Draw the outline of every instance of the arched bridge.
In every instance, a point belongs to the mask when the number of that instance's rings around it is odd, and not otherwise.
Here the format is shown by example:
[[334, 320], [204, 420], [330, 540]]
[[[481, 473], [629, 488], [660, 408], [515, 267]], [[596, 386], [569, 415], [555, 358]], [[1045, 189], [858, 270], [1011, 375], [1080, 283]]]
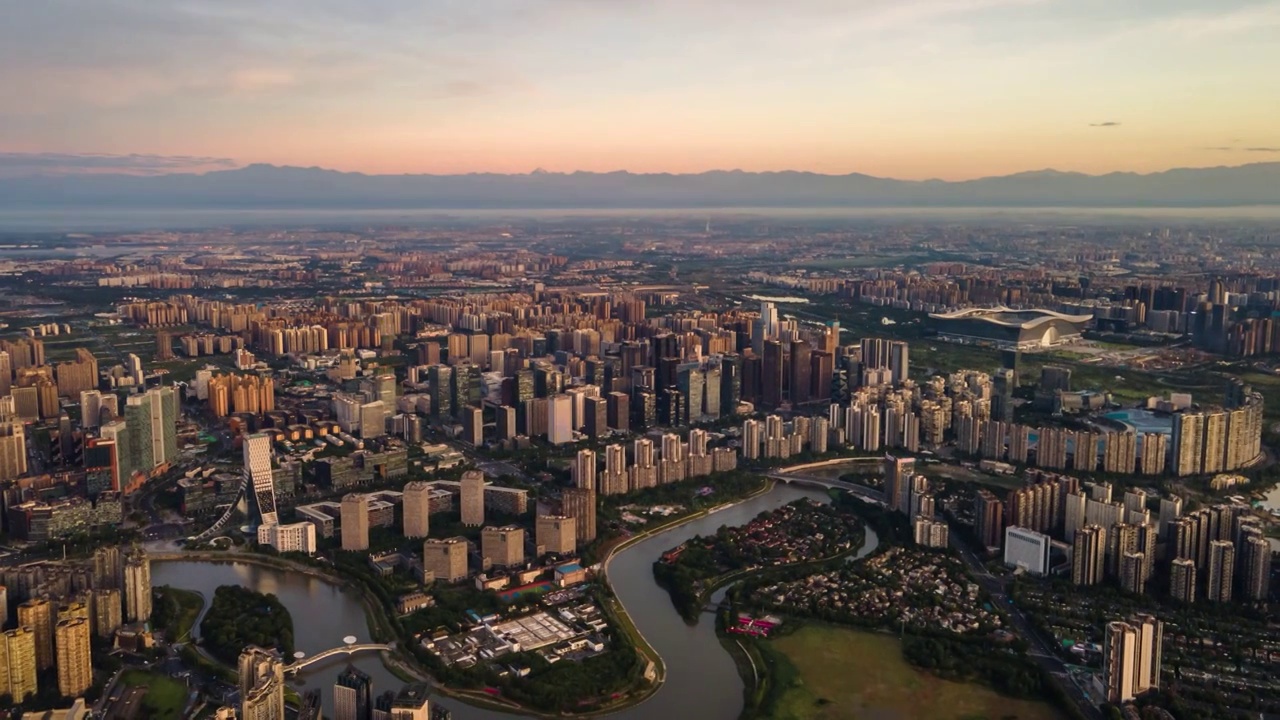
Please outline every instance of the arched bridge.
[[294, 673], [312, 664], [320, 662], [337, 655], [351, 655], [359, 652], [374, 651], [386, 651], [394, 649], [391, 644], [380, 644], [368, 643], [366, 644], [357, 644], [345, 645], [327, 650], [312, 656], [298, 660], [284, 667], [285, 673]]
[[858, 495], [864, 499], [880, 503], [884, 503], [884, 496], [881, 491], [861, 485], [840, 480], [807, 475], [802, 472], [788, 472], [784, 470], [766, 474], [769, 478], [789, 484], [813, 487], [843, 489]]

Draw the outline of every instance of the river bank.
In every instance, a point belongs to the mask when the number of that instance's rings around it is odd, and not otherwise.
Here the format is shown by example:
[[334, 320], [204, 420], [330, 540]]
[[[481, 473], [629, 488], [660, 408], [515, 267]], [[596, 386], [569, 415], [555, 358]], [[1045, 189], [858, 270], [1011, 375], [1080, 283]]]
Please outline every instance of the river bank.
[[[606, 712], [619, 720], [669, 720], [674, 717], [696, 716], [701, 720], [736, 720], [742, 706], [742, 684], [731, 657], [722, 649], [710, 622], [691, 629], [671, 608], [665, 592], [652, 581], [652, 563], [666, 547], [695, 535], [711, 532], [721, 524], [739, 524], [761, 513], [803, 497], [828, 500], [826, 493], [790, 486], [765, 484], [748, 498], [655, 526], [615, 546], [601, 572], [612, 590], [614, 606], [627, 612], [617, 617], [623, 629], [645, 640], [646, 652], [662, 661], [662, 682], [653, 684], [651, 692], [625, 707], [612, 707]], [[334, 575], [327, 569], [269, 556], [204, 551], [193, 553], [157, 553], [152, 582], [211, 594], [219, 584], [237, 584], [277, 594], [292, 612], [299, 627], [296, 640], [299, 649], [312, 655], [342, 644], [343, 635], [368, 636], [359, 628], [371, 625], [362, 590], [347, 584], [334, 584]], [[402, 647], [388, 659], [372, 653], [323, 661], [300, 671], [294, 682], [300, 690], [321, 689], [326, 714], [332, 714], [332, 684], [338, 670], [349, 662], [373, 678], [375, 689], [396, 689], [409, 678], [419, 679], [424, 676], [417, 662], [401, 663]], [[490, 697], [439, 687], [438, 704], [452, 711], [455, 720], [494, 720], [516, 716], [551, 717], [496, 704]]]

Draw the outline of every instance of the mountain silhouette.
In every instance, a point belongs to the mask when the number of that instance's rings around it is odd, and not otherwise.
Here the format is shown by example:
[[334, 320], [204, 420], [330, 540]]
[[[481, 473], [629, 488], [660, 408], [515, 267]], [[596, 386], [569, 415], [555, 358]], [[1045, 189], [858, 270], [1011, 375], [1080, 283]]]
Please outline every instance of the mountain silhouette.
[[482, 209], [788, 207], [1104, 207], [1280, 205], [1280, 161], [1229, 167], [1191, 168], [1144, 174], [1121, 172], [1099, 175], [1043, 170], [962, 181], [905, 181], [859, 174], [831, 175], [792, 171], [774, 172], [714, 171], [692, 174], [609, 172], [551, 172], [540, 169], [528, 174], [373, 175], [324, 169], [254, 164], [233, 170], [147, 176], [99, 174], [6, 176], [0, 165], [0, 208], [95, 207], [152, 209], [177, 208]]

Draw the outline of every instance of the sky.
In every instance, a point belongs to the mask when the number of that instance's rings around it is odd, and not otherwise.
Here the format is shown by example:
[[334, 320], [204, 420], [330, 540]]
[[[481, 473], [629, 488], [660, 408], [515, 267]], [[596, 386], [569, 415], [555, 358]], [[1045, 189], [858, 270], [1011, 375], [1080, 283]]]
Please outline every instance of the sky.
[[261, 162], [377, 173], [431, 173], [569, 171], [695, 172], [718, 169], [854, 172], [908, 179], [961, 179], [1047, 168], [1094, 173], [1280, 161], [1280, 0], [366, 0], [0, 0], [0, 165], [32, 172], [164, 172], [220, 169]]

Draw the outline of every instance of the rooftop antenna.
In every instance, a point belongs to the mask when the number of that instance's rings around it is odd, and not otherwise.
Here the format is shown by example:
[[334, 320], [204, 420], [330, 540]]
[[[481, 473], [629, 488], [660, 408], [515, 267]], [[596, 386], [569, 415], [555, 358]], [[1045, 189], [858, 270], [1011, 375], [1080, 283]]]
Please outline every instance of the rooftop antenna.
[[712, 231], [711, 224], [711, 220], [709, 215], [706, 223], [705, 230], [705, 234], [710, 235]]

